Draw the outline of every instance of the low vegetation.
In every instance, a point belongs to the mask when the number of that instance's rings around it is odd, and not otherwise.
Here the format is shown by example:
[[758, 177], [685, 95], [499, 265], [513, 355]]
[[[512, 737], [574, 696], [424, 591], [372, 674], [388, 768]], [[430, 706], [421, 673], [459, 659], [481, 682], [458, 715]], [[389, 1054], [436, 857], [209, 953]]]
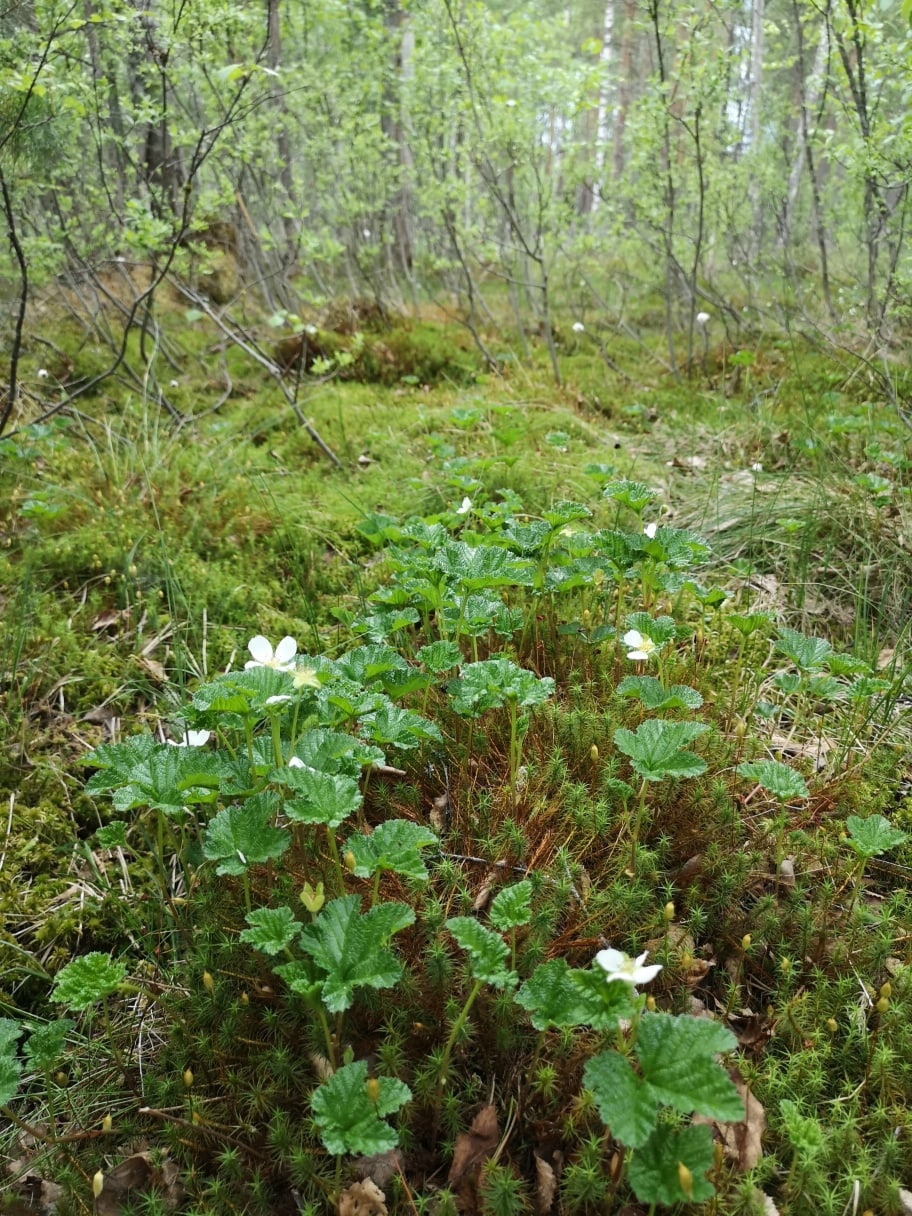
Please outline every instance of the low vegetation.
[[[209, 380], [190, 357], [225, 337], [199, 309], [174, 328], [173, 416], [139, 390], [110, 388], [2, 438], [0, 667], [8, 731], [0, 763], [0, 1100], [6, 1213], [387, 1213], [650, 1213], [665, 1207], [731, 1216], [912, 1211], [912, 802], [909, 797], [912, 498], [902, 368], [884, 385], [793, 339], [758, 337], [737, 350], [709, 332], [691, 377], [619, 373], [590, 322], [554, 326], [563, 387], [555, 387], [544, 348], [521, 363], [502, 332], [483, 335], [494, 360], [439, 322], [276, 317], [261, 339], [298, 342], [275, 385], [235, 342], [220, 350], [221, 372]], [[62, 326], [55, 370], [38, 344], [24, 354], [23, 381], [61, 377], [92, 353], [70, 348]]]

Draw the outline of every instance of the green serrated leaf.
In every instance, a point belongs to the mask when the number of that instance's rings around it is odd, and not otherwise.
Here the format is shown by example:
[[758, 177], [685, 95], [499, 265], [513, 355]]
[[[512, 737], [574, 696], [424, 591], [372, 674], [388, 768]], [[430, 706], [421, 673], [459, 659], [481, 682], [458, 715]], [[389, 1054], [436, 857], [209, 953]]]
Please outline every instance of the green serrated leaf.
[[376, 1102], [368, 1091], [367, 1063], [362, 1060], [343, 1066], [313, 1093], [311, 1103], [323, 1143], [329, 1153], [371, 1156], [392, 1151], [398, 1143], [397, 1132], [383, 1121], [384, 1117], [398, 1111], [412, 1096], [408, 1087], [398, 1079], [384, 1077], [376, 1078]]
[[268, 814], [255, 799], [249, 799], [242, 805], [232, 806], [218, 813], [209, 824], [203, 840], [203, 854], [206, 859], [218, 862], [216, 874], [241, 875], [253, 864], [260, 864], [282, 856], [291, 843], [289, 833], [268, 823]]
[[338, 827], [361, 806], [363, 799], [358, 779], [347, 775], [322, 772], [305, 765], [273, 770], [270, 775], [272, 780], [289, 788], [294, 796], [286, 800], [283, 807], [286, 817], [295, 822], [324, 825], [334, 829]]
[[122, 848], [127, 844], [126, 837], [127, 823], [120, 820], [115, 820], [97, 829], [95, 836], [101, 848], [107, 849]]
[[627, 676], [619, 683], [616, 690], [618, 695], [626, 697], [633, 696], [640, 700], [646, 709], [653, 711], [674, 708], [698, 709], [703, 705], [702, 695], [695, 689], [688, 686], [674, 684], [666, 689], [657, 678], [647, 675]]
[[21, 1073], [21, 1066], [13, 1055], [0, 1053], [0, 1106], [5, 1106], [11, 1102], [17, 1092]]
[[125, 962], [112, 960], [109, 956], [100, 952], [92, 952], [70, 962], [56, 975], [50, 1000], [64, 1005], [76, 1012], [81, 1012], [114, 993], [125, 979], [127, 969]]
[[442, 737], [438, 726], [417, 713], [388, 704], [361, 716], [361, 730], [373, 742], [397, 747], [403, 750], [409, 750], [417, 747], [428, 740], [442, 743]]
[[514, 985], [518, 976], [506, 965], [510, 951], [502, 938], [471, 917], [453, 917], [444, 922], [457, 942], [469, 956], [471, 973], [475, 979], [485, 981], [498, 989]]
[[724, 619], [743, 636], [747, 637], [772, 623], [771, 615], [762, 611], [748, 614], [729, 613]]
[[353, 854], [355, 861], [354, 873], [359, 877], [370, 877], [378, 870], [392, 871], [417, 881], [427, 881], [429, 874], [420, 853], [421, 849], [438, 844], [437, 835], [427, 827], [404, 820], [387, 820], [378, 826], [371, 835], [355, 834], [346, 841], [345, 849]]
[[810, 793], [802, 777], [790, 766], [778, 761], [767, 759], [739, 764], [737, 770], [740, 775], [759, 784], [765, 790], [783, 802], [793, 798], [808, 798]]
[[584, 1070], [583, 1083], [595, 1096], [601, 1117], [614, 1137], [629, 1147], [638, 1147], [646, 1142], [654, 1128], [660, 1103], [633, 1070], [629, 1061], [614, 1050], [596, 1056], [589, 1060]]
[[677, 628], [673, 618], [665, 615], [654, 618], [647, 613], [639, 611], [629, 614], [626, 618], [627, 629], [639, 631], [638, 632], [650, 638], [660, 647], [673, 640], [676, 636]]
[[630, 987], [624, 984], [607, 984], [602, 973], [571, 969], [563, 959], [555, 959], [540, 965], [518, 991], [515, 998], [516, 1002], [529, 1012], [533, 1026], [542, 1031], [551, 1027], [588, 1026], [605, 1031], [614, 1031], [622, 1019], [629, 1019], [635, 1014], [635, 1006]]
[[528, 880], [523, 880], [501, 889], [494, 898], [490, 907], [489, 918], [495, 929], [502, 933], [528, 923], [531, 918], [531, 909], [532, 883]]
[[16, 1020], [5, 1018], [0, 1018], [0, 1055], [14, 1053], [16, 1049], [16, 1044], [24, 1032], [24, 1027]]
[[458, 646], [450, 641], [440, 640], [424, 646], [419, 649], [416, 656], [419, 661], [435, 674], [440, 674], [459, 666], [462, 661], [462, 655]]
[[707, 768], [706, 762], [692, 753], [681, 749], [706, 731], [708, 727], [704, 723], [672, 722], [660, 719], [648, 719], [634, 732], [620, 727], [614, 734], [615, 745], [630, 758], [635, 770], [647, 780], [656, 781], [671, 777], [693, 777], [702, 774]]
[[[632, 1155], [628, 1172], [628, 1179], [638, 1199], [643, 1203], [659, 1203], [670, 1207], [683, 1203], [700, 1203], [714, 1195], [714, 1186], [705, 1178], [713, 1163], [713, 1143], [711, 1129], [703, 1124], [676, 1129], [664, 1126], [657, 1127], [647, 1142]], [[690, 1190], [683, 1190], [681, 1166], [686, 1167]]]
[[265, 907], [253, 910], [246, 915], [246, 920], [249, 927], [241, 932], [240, 940], [251, 944], [256, 948], [269, 955], [276, 955], [284, 951], [294, 939], [301, 927], [292, 910], [287, 905], [276, 908]]
[[355, 987], [364, 986], [380, 989], [394, 986], [402, 975], [402, 967], [387, 946], [390, 936], [414, 922], [414, 911], [406, 905], [394, 902], [378, 904], [363, 915], [360, 909], [360, 898], [355, 894], [334, 899], [323, 908], [315, 921], [302, 930], [299, 941], [302, 948], [325, 974], [322, 993], [323, 1002], [330, 1012], [339, 1012], [351, 1006]]
[[812, 672], [818, 670], [823, 666], [833, 649], [830, 643], [824, 639], [806, 636], [795, 630], [785, 627], [780, 627], [780, 636], [777, 642], [777, 649], [791, 659], [799, 669], [805, 672]]
[[35, 1027], [30, 1027], [30, 1034], [23, 1047], [24, 1054], [37, 1069], [44, 1072], [50, 1071], [59, 1061], [65, 1049], [67, 1037], [75, 1026], [75, 1022], [68, 1018], [63, 1018]]
[[644, 484], [628, 480], [621, 480], [611, 482], [603, 488], [603, 496], [628, 507], [638, 514], [644, 509], [647, 504], [657, 497], [657, 492]]
[[850, 815], [845, 822], [849, 836], [848, 843], [859, 856], [865, 858], [875, 857], [906, 842], [909, 838], [908, 833], [896, 828], [882, 815], [877, 814], [864, 818]]
[[549, 677], [540, 677], [503, 657], [493, 658], [464, 666], [459, 678], [452, 681], [449, 686], [452, 707], [456, 713], [465, 716], [477, 716], [490, 709], [500, 707], [510, 700], [525, 708], [540, 704], [554, 694], [554, 680]]
[[641, 1065], [644, 1082], [657, 1102], [671, 1106], [687, 1114], [693, 1111], [719, 1120], [738, 1121], [744, 1118], [743, 1103], [731, 1079], [715, 1058], [717, 1053], [731, 1051], [738, 1045], [734, 1035], [724, 1027], [707, 1019], [681, 1015], [676, 1017], [656, 1013], [642, 1019], [637, 1037], [636, 1053]]

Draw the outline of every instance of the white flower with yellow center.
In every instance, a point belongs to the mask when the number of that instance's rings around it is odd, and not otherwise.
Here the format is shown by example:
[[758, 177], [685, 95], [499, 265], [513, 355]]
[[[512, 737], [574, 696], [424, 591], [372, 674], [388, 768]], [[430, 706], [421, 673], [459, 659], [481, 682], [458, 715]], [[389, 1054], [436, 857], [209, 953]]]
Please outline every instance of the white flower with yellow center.
[[297, 652], [297, 643], [291, 636], [283, 637], [274, 650], [269, 640], [260, 634], [249, 640], [248, 649], [253, 658], [245, 663], [245, 669], [261, 667], [270, 667], [280, 671], [289, 672], [295, 672], [295, 656]]
[[170, 739], [167, 741], [170, 745], [180, 747], [202, 747], [207, 743], [212, 733], [207, 730], [185, 730], [180, 740], [176, 741]]
[[662, 968], [660, 964], [644, 965], [649, 953], [645, 952], [633, 959], [623, 952], [612, 948], [607, 948], [596, 955], [595, 961], [606, 973], [607, 982], [619, 981], [633, 986], [648, 983], [653, 980]]
[[622, 642], [628, 649], [627, 658], [632, 661], [646, 661], [658, 650], [655, 641], [651, 638], [633, 629], [623, 635]]

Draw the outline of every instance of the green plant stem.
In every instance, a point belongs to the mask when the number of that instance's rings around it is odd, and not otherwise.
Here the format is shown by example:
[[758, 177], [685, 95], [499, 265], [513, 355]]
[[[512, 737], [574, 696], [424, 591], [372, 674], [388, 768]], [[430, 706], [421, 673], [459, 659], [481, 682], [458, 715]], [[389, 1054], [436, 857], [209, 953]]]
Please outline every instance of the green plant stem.
[[277, 767], [282, 767], [284, 763], [279, 720], [279, 715], [274, 713], [270, 717], [270, 724], [273, 749], [273, 754], [274, 762]]
[[516, 807], [516, 781], [518, 769], [517, 724], [518, 704], [516, 698], [511, 698], [509, 702], [510, 712], [510, 748], [509, 753], [510, 775], [510, 796], [511, 808], [515, 813]]
[[472, 1006], [485, 982], [479, 979], [475, 981], [463, 1008], [459, 1016], [453, 1026], [442, 1055], [438, 1077], [438, 1090], [437, 1101], [438, 1107], [442, 1096], [442, 1092], [445, 1086], [448, 1067], [456, 1041], [465, 1024]]
[[328, 825], [324, 825], [326, 829], [327, 840], [334, 867], [336, 874], [339, 893], [344, 895], [344, 872], [333, 829]]
[[379, 890], [382, 871], [379, 865], [375, 872], [372, 890], [371, 907], [376, 906], [379, 898]]
[[642, 817], [645, 806], [648, 783], [648, 778], [643, 778], [638, 796], [637, 805], [635, 809], [631, 841], [630, 873], [635, 874], [636, 854]]
[[108, 999], [105, 997], [102, 1001], [103, 1018], [107, 1036], [113, 1055], [119, 1069], [125, 1074], [127, 1070], [125, 1061], [115, 1039], [111, 1022]]

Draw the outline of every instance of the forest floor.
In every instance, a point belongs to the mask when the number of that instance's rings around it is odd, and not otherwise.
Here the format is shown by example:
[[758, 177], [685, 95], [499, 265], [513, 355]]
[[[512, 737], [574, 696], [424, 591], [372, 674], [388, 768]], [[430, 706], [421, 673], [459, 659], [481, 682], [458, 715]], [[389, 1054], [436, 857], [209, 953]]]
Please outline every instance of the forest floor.
[[[0, 439], [0, 677], [5, 705], [0, 780], [0, 1212], [131, 1213], [645, 1212], [676, 1205], [724, 1215], [912, 1212], [912, 463], [902, 375], [788, 338], [762, 335], [737, 348], [709, 328], [690, 375], [672, 376], [657, 351], [559, 328], [560, 388], [538, 349], [527, 363], [498, 347], [499, 372], [486, 370], [463, 332], [426, 321], [360, 339], [323, 337], [316, 374], [288, 375], [298, 416], [264, 370], [199, 318], [171, 336], [168, 411], [137, 388], [103, 383], [94, 397]], [[56, 383], [93, 371], [96, 354], [64, 326], [23, 365], [30, 400], [53, 400]]]

